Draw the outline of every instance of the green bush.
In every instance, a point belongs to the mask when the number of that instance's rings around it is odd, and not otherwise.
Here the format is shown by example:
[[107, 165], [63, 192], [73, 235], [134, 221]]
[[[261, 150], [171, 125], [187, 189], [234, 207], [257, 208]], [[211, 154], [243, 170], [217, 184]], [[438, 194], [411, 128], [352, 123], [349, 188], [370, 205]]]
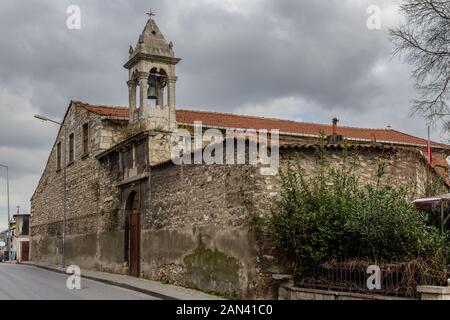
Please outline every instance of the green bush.
[[[323, 160], [327, 157], [322, 154], [319, 169], [310, 176], [306, 176], [302, 170], [290, 168], [281, 174], [282, 180], [281, 197], [276, 206], [271, 222], [278, 244], [295, 263], [297, 271], [307, 273], [315, 266], [321, 263], [334, 260], [341, 261], [351, 259], [369, 259], [375, 261], [407, 261], [418, 258], [443, 264], [448, 245], [447, 238], [435, 228], [427, 225], [427, 217], [425, 213], [418, 212], [408, 199], [406, 190], [386, 186], [381, 186], [379, 182], [372, 185], [363, 185], [359, 182], [352, 165], [345, 164], [337, 168], [331, 167]], [[384, 175], [384, 165], [381, 163], [378, 173], [378, 179]]]
[[364, 257], [379, 260], [401, 260], [419, 258], [433, 259], [437, 257], [442, 257], [445, 239], [436, 228], [427, 225], [427, 215], [423, 212], [419, 212], [407, 199], [407, 195], [403, 189], [396, 189], [388, 186], [378, 187], [366, 185], [356, 194], [351, 211], [346, 222], [345, 229], [355, 235], [358, 241], [358, 253]]

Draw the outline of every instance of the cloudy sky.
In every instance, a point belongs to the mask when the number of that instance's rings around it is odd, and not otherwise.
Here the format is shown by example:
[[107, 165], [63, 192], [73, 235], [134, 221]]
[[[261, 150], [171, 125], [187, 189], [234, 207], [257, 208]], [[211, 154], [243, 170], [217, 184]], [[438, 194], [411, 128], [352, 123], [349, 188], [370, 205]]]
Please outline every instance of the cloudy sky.
[[[410, 67], [397, 58], [392, 58], [387, 29], [402, 21], [397, 10], [398, 0], [325, 0], [321, 1], [275, 0], [116, 0], [104, 1], [58, 0], [20, 1], [0, 0], [0, 163], [10, 165], [11, 187], [11, 212], [20, 204], [22, 212], [29, 211], [29, 200], [44, 168], [58, 128], [32, 118], [36, 112], [60, 120], [71, 99], [100, 104], [127, 105], [127, 71], [122, 67], [128, 56], [129, 44], [135, 44], [147, 20], [145, 13], [151, 8], [157, 13], [156, 21], [168, 40], [173, 42], [176, 54], [183, 59], [178, 68], [177, 105], [183, 108], [230, 112], [329, 123], [334, 116], [341, 118], [341, 124], [365, 127], [384, 127], [389, 126], [419, 136], [426, 136], [426, 125], [422, 119], [409, 117], [410, 102], [416, 95], [410, 75]], [[69, 30], [66, 26], [68, 5], [78, 5], [81, 10], [81, 30]], [[381, 10], [381, 30], [368, 30], [367, 25], [367, 7], [377, 5]], [[3, 170], [0, 174], [0, 227], [6, 220], [6, 189]], [[433, 139], [441, 140], [437, 131]]]

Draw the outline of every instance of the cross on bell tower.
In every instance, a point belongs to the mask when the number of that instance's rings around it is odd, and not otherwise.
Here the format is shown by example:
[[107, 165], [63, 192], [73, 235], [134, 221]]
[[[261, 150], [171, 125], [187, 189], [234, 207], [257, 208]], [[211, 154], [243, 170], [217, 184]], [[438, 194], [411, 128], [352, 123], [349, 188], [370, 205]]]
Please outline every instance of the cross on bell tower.
[[182, 60], [175, 57], [172, 43], [167, 42], [153, 18], [155, 14], [151, 9], [147, 14], [149, 18], [136, 46], [130, 48], [130, 52], [129, 60], [124, 66], [129, 72], [129, 79], [128, 83], [129, 93], [129, 119], [130, 125], [141, 121], [148, 129], [155, 130], [172, 131], [176, 130], [176, 111], [175, 88], [177, 79], [176, 74], [176, 65]]

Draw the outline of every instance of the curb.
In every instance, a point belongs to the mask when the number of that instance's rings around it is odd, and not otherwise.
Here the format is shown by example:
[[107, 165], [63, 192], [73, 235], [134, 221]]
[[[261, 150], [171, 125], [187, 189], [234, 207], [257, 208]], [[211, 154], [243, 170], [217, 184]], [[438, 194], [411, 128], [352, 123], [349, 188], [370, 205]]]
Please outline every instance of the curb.
[[[149, 295], [158, 298], [162, 300], [181, 300], [176, 298], [162, 294], [149, 290], [144, 289], [130, 285], [105, 279], [89, 276], [81, 275], [81, 279], [82, 278], [102, 283], [122, 288]], [[67, 274], [66, 272], [60, 269], [50, 267], [27, 263], [16, 263], [25, 266], [30, 266], [61, 274]]]

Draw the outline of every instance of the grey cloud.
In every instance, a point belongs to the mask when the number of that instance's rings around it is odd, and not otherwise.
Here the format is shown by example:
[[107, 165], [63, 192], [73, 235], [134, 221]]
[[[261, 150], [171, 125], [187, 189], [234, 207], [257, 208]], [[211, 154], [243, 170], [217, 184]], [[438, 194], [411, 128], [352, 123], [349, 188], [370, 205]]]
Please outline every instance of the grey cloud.
[[[336, 107], [365, 108], [361, 98], [367, 98], [369, 93], [373, 96], [380, 93], [380, 84], [368, 76], [371, 68], [381, 56], [388, 55], [389, 50], [385, 35], [382, 31], [371, 32], [366, 27], [366, 14], [364, 8], [354, 9], [337, 1], [290, 2], [286, 1], [267, 1], [267, 9], [257, 13], [250, 22], [245, 18], [218, 10], [203, 10], [199, 6], [189, 18], [180, 17], [185, 21], [189, 20], [189, 30], [181, 30], [179, 35], [184, 56], [196, 58], [184, 62], [180, 68], [190, 75], [189, 84], [181, 88], [190, 104], [212, 105], [220, 109], [236, 107], [248, 101], [260, 102], [270, 98], [282, 97], [288, 95], [301, 95], [321, 103], [328, 108]], [[273, 30], [285, 26], [286, 38], [278, 39]], [[212, 30], [203, 31], [206, 25], [213, 25]], [[201, 86], [201, 94], [195, 96], [191, 92], [198, 92]], [[281, 21], [281, 26], [277, 25], [277, 21]], [[188, 36], [182, 37], [183, 32]]]
[[[332, 116], [343, 116], [348, 124], [366, 126], [382, 125], [386, 122], [415, 134], [423, 134], [423, 124], [419, 119], [408, 119], [409, 102], [414, 96], [409, 77], [409, 68], [400, 61], [389, 61], [391, 48], [385, 30], [369, 31], [366, 27], [366, 9], [369, 4], [390, 5], [399, 0], [355, 1], [328, 0], [314, 1], [282, 0], [238, 1], [187, 0], [133, 1], [44, 0], [14, 1], [0, 0], [0, 91], [8, 95], [0, 94], [0, 162], [7, 161], [12, 164], [15, 183], [23, 183], [20, 190], [26, 190], [19, 202], [26, 203], [46, 162], [46, 157], [55, 137], [55, 129], [37, 122], [32, 117], [34, 113], [42, 113], [61, 120], [71, 98], [93, 103], [123, 105], [127, 104], [126, 71], [122, 66], [128, 58], [128, 45], [135, 44], [147, 18], [144, 14], [150, 4], [157, 13], [156, 20], [168, 40], [174, 42], [176, 54], [183, 59], [178, 68], [177, 106], [208, 110], [233, 111], [296, 117], [327, 121]], [[66, 29], [66, 7], [72, 4], [80, 5], [82, 12], [82, 29], [77, 32]], [[302, 106], [291, 105], [282, 111], [270, 103], [274, 101], [302, 101]], [[383, 64], [388, 70], [374, 72]]]
[[[263, 0], [249, 16], [227, 11], [213, 2], [195, 1], [185, 5], [186, 1], [166, 1], [158, 3], [158, 21], [165, 35], [174, 42], [177, 53], [184, 59], [179, 68], [179, 89], [178, 100], [180, 105], [226, 110], [231, 110], [246, 103], [293, 95], [302, 95], [327, 107], [366, 108], [361, 97], [375, 96], [386, 91], [377, 79], [370, 78], [370, 70], [377, 60], [388, 55], [389, 50], [384, 31], [367, 31], [365, 6], [355, 8], [340, 1], [314, 1], [308, 2]], [[124, 1], [100, 2], [77, 1], [82, 9], [83, 27], [81, 31], [66, 30], [64, 8], [72, 2], [60, 1], [57, 6], [47, 1], [44, 5], [27, 5], [28, 10], [35, 7], [34, 18], [22, 24], [8, 36], [22, 41], [12, 41], [5, 74], [13, 75], [0, 80], [32, 91], [35, 104], [47, 112], [56, 114], [65, 108], [71, 98], [111, 104], [126, 103], [125, 72], [121, 66], [126, 59], [128, 45], [135, 43], [145, 21], [144, 11], [146, 1], [134, 1], [130, 4]], [[21, 6], [16, 4], [4, 13], [4, 22], [19, 12]]]

